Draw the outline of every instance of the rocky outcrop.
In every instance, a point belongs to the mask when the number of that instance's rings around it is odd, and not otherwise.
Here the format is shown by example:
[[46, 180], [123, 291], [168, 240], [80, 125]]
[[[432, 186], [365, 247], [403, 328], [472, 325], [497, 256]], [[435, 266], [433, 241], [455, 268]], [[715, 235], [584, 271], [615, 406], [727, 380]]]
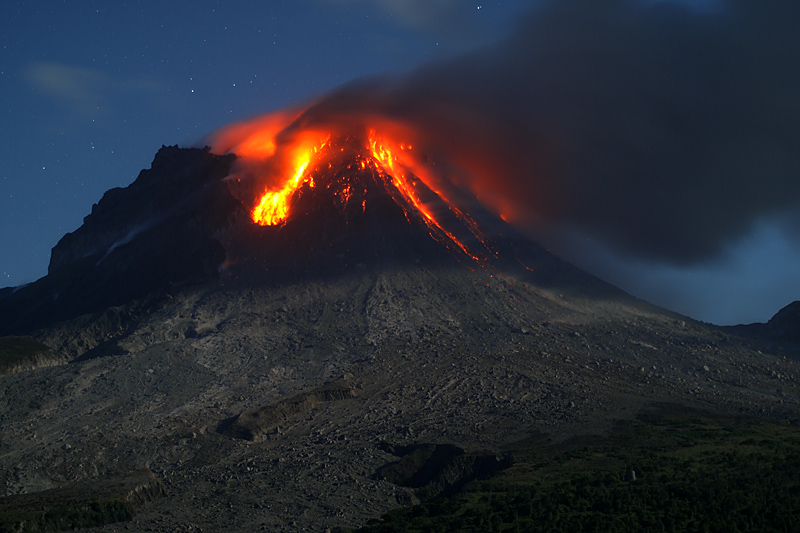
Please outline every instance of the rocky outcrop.
[[743, 336], [764, 344], [765, 349], [797, 357], [796, 343], [800, 343], [800, 301], [794, 301], [778, 311], [767, 323], [757, 323], [725, 327], [723, 329], [737, 335]]
[[[216, 156], [207, 149], [183, 149], [176, 146], [163, 146], [156, 154], [150, 169], [142, 170], [136, 180], [127, 187], [108, 190], [84, 220], [83, 225], [72, 233], [66, 234], [52, 250], [48, 272], [52, 274], [88, 256], [106, 256], [133, 241], [137, 236], [174, 218], [183, 219], [206, 226], [220, 223], [227, 216], [223, 190], [219, 186], [219, 182], [228, 175], [234, 156]], [[206, 188], [215, 189], [219, 196], [204, 194]], [[202, 221], [209, 216], [212, 221]]]
[[311, 410], [324, 403], [354, 398], [356, 394], [356, 387], [348, 379], [342, 379], [327, 384], [318, 389], [295, 396], [270, 406], [248, 409], [233, 418], [222, 422], [218, 428], [219, 432], [234, 438], [253, 441], [261, 439], [269, 431], [277, 426]]
[[800, 342], [800, 301], [794, 301], [777, 312], [767, 323], [763, 329], [765, 334], [770, 338], [781, 341], [796, 342]]
[[47, 276], [29, 285], [0, 297], [0, 335], [25, 333], [48, 324], [96, 312], [153, 294], [165, 293], [173, 288], [215, 279], [226, 257], [224, 248], [216, 235], [241, 207], [241, 203], [233, 197], [222, 179], [228, 175], [235, 156], [216, 156], [207, 149], [183, 149], [176, 147], [161, 147], [150, 169], [142, 171], [131, 186], [109, 190], [77, 230], [64, 236], [53, 250]]
[[84, 527], [93, 527], [131, 519], [137, 508], [146, 503], [165, 495], [165, 489], [159, 480], [146, 468], [121, 477], [108, 477], [50, 490], [17, 495], [0, 498], [0, 531], [21, 531], [42, 532], [80, 529]]
[[0, 375], [9, 374], [41, 367], [58, 365], [67, 362], [64, 356], [56, 353], [48, 346], [31, 337], [0, 337]]

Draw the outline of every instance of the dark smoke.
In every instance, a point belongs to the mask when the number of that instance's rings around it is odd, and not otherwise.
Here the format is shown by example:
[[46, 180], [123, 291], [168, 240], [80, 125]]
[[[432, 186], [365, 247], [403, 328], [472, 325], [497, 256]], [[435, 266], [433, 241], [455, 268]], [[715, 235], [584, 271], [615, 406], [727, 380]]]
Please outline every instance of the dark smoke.
[[[341, 90], [313, 105], [299, 121], [304, 124], [374, 113], [417, 125], [434, 157], [469, 171], [453, 173], [447, 178], [471, 189], [487, 204], [546, 241], [562, 233], [577, 232], [598, 239], [624, 255], [683, 264], [714, 257], [760, 220], [774, 215], [797, 221], [800, 202], [800, 2], [735, 0], [716, 11], [699, 12], [667, 2], [645, 4], [634, 0], [562, 0], [546, 3], [523, 20], [510, 37], [497, 45], [445, 63], [427, 66], [404, 78], [357, 83]], [[796, 236], [800, 225], [784, 224]]]

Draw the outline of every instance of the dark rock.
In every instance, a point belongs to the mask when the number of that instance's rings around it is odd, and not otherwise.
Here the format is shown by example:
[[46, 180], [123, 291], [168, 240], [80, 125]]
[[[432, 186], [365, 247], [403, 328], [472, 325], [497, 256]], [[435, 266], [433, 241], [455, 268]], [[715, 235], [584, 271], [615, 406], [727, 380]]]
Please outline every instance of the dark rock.
[[13, 373], [45, 366], [50, 366], [66, 362], [64, 357], [53, 352], [50, 347], [31, 337], [0, 337], [0, 375]]
[[800, 342], [800, 301], [794, 301], [777, 312], [767, 323], [764, 329], [766, 334], [773, 339], [784, 341]]
[[417, 444], [396, 447], [383, 443], [383, 449], [401, 457], [399, 461], [387, 464], [376, 473], [375, 477], [402, 486], [419, 489], [424, 488], [424, 496], [431, 497], [442, 494], [447, 495], [458, 492], [467, 483], [475, 479], [485, 479], [512, 465], [513, 461], [511, 455], [481, 454], [466, 454], [464, 450], [452, 444]]
[[252, 441], [260, 438], [266, 433], [286, 421], [308, 412], [319, 405], [324, 403], [354, 398], [356, 394], [356, 389], [353, 384], [346, 380], [338, 380], [313, 391], [303, 393], [270, 406], [248, 409], [236, 416], [220, 423], [217, 431], [233, 438], [248, 440]]
[[204, 282], [216, 278], [219, 267], [225, 259], [225, 250], [215, 235], [241, 207], [222, 180], [229, 172], [235, 156], [217, 156], [204, 149], [182, 149], [176, 147], [161, 147], [150, 169], [142, 171], [136, 181], [128, 187], [109, 190], [77, 230], [64, 236], [53, 249], [47, 277], [0, 297], [0, 335], [27, 332], [48, 324], [117, 306], [151, 294], [162, 294], [177, 287]]

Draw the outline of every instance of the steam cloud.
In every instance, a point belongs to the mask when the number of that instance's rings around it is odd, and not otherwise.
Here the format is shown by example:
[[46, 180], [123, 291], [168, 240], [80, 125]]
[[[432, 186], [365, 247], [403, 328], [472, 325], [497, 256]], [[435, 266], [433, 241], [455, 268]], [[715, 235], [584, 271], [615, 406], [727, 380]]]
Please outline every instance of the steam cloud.
[[[469, 188], [485, 203], [530, 232], [546, 237], [572, 232], [593, 236], [625, 255], [684, 264], [712, 257], [759, 220], [772, 216], [795, 221], [800, 217], [800, 36], [800, 3], [780, 0], [733, 0], [715, 11], [700, 12], [668, 2], [558, 0], [540, 5], [503, 42], [465, 57], [425, 67], [404, 78], [356, 82], [320, 100], [297, 119], [300, 125], [377, 115], [413, 125], [436, 160], [453, 163], [453, 169], [441, 168], [450, 180]], [[783, 225], [798, 237], [800, 225]]]

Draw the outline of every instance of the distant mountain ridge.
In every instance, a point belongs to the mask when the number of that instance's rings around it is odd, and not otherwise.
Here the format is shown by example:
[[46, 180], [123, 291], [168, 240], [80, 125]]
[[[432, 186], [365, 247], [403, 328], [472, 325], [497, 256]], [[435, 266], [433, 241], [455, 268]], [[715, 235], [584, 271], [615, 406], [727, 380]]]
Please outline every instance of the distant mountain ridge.
[[727, 329], [738, 334], [757, 339], [780, 343], [800, 343], [800, 301], [795, 301], [780, 309], [767, 323], [758, 323], [743, 325], [732, 326]]

